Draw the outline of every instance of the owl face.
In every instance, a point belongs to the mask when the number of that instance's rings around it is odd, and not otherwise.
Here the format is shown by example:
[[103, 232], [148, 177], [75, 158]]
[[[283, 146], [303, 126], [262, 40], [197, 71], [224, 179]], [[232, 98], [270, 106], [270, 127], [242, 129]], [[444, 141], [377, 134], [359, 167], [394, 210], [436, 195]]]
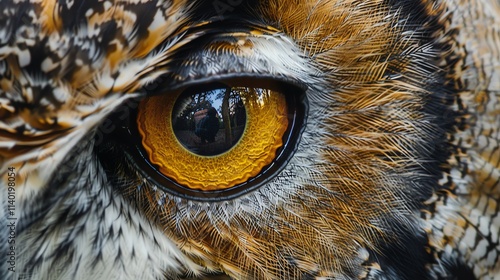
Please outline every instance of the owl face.
[[[0, 162], [5, 190], [14, 177], [16, 235], [1, 246], [15, 242], [15, 268], [3, 261], [5, 276], [27, 279], [160, 279], [227, 277], [239, 279], [430, 279], [457, 276], [494, 278], [498, 270], [498, 209], [499, 197], [498, 168], [499, 120], [495, 116], [500, 86], [493, 77], [499, 61], [498, 51], [489, 44], [499, 23], [494, 10], [485, 11], [474, 2], [460, 4], [436, 1], [261, 1], [145, 1], [17, 1], [2, 3], [0, 53]], [[463, 26], [492, 20], [491, 29], [477, 34]], [[484, 48], [493, 50], [491, 64], [483, 62]], [[467, 10], [477, 11], [470, 17], [464, 15]]]

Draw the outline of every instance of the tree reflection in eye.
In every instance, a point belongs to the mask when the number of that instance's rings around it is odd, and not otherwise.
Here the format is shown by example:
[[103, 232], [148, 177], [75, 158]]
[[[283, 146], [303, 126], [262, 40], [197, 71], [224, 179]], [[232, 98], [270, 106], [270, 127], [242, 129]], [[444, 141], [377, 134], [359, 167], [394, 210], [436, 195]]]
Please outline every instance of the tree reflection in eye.
[[217, 89], [186, 94], [181, 95], [177, 100], [173, 112], [172, 119], [173, 131], [178, 141], [188, 150], [198, 155], [207, 156], [213, 156], [221, 154], [228, 151], [238, 143], [245, 130], [247, 115], [241, 90], [248, 91], [248, 88], [235, 88], [227, 87]]

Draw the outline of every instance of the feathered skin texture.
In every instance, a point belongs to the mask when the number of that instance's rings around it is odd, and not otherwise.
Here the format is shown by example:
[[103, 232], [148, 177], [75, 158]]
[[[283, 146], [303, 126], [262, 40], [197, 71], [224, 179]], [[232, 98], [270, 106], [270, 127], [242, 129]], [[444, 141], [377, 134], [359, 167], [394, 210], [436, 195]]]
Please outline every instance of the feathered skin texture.
[[[12, 270], [5, 253], [1, 253], [0, 279], [163, 279], [221, 277], [252, 279], [500, 279], [500, 148], [500, 6], [496, 0], [433, 1], [276, 0], [262, 1], [190, 1], [176, 0], [96, 1], [0, 1], [0, 157], [2, 230], [9, 225], [8, 170], [15, 168], [16, 264]], [[183, 83], [242, 74], [299, 82], [307, 85], [308, 117], [297, 150], [280, 174], [258, 189], [234, 199], [212, 202], [188, 200], [163, 191], [139, 171], [123, 140], [113, 131], [132, 116], [138, 101], [152, 92], [165, 92]], [[1, 235], [2, 252], [9, 250], [9, 239]]]

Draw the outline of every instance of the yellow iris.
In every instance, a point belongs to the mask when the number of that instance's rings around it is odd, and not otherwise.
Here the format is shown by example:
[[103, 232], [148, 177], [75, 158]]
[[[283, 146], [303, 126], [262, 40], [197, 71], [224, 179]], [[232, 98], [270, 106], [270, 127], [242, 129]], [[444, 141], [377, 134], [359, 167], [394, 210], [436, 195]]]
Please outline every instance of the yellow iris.
[[263, 168], [275, 159], [277, 150], [283, 145], [283, 137], [288, 127], [288, 116], [286, 99], [283, 93], [267, 89], [240, 87], [231, 89], [232, 92], [238, 94], [244, 106], [246, 113], [246, 122], [242, 136], [230, 149], [220, 154], [210, 155], [200, 155], [185, 147], [175, 134], [172, 121], [174, 106], [181, 94], [168, 94], [150, 97], [142, 101], [139, 106], [137, 119], [138, 127], [142, 140], [142, 144], [147, 153], [150, 162], [156, 167], [159, 172], [186, 187], [206, 191], [211, 191], [227, 189], [244, 182], [258, 175]]

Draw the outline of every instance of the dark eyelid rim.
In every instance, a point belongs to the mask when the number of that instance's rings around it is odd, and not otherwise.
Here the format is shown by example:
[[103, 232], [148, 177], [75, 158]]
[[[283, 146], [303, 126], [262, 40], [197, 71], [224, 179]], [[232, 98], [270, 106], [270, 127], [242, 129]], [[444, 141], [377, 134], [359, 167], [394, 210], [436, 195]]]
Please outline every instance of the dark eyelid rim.
[[216, 84], [232, 87], [243, 87], [264, 88], [282, 92], [306, 92], [309, 87], [304, 83], [295, 79], [267, 74], [262, 75], [262, 74], [257, 75], [254, 73], [225, 73], [223, 74], [183, 81], [166, 82], [172, 80], [172, 77], [161, 76], [151, 83], [142, 88], [141, 93], [145, 96], [159, 95], [182, 91], [193, 88], [194, 89], [202, 87], [206, 91], [205, 85]]
[[140, 173], [142, 177], [155, 185], [163, 191], [174, 196], [190, 200], [208, 202], [217, 202], [231, 200], [256, 190], [269, 182], [282, 172], [289, 162], [298, 147], [301, 136], [306, 126], [309, 107], [306, 94], [307, 85], [297, 81], [285, 78], [267, 77], [258, 77], [242, 74], [236, 75], [232, 74], [223, 79], [224, 75], [189, 81], [167, 90], [157, 89], [148, 93], [146, 97], [157, 95], [189, 90], [206, 89], [207, 84], [210, 88], [218, 85], [240, 87], [266, 88], [284, 93], [287, 100], [287, 106], [294, 109], [289, 119], [291, 122], [283, 137], [283, 146], [278, 151], [272, 163], [264, 167], [259, 174], [245, 182], [227, 189], [207, 192], [202, 190], [190, 189], [179, 184], [161, 173], [149, 162], [147, 154], [142, 146], [135, 122], [137, 115], [137, 110], [131, 115], [127, 127], [123, 127], [121, 139], [130, 139], [127, 144], [130, 149], [125, 149], [125, 154], [130, 164]]

